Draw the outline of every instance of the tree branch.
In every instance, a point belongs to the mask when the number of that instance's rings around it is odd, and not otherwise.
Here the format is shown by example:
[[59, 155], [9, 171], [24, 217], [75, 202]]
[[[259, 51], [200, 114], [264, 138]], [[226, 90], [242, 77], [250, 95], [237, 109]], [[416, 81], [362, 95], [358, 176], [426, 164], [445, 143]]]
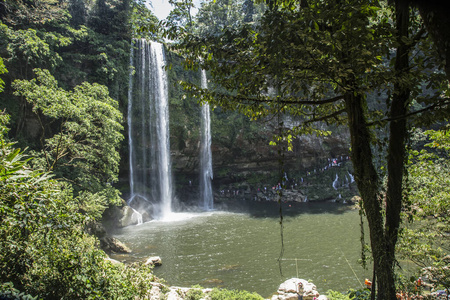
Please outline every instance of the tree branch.
[[334, 112], [334, 113], [324, 116], [323, 116], [319, 118], [315, 118], [305, 121], [304, 124], [306, 124], [323, 121], [327, 120], [331, 118], [336, 118], [340, 115], [346, 112], [345, 108], [340, 110]]
[[421, 113], [431, 111], [437, 108], [444, 107], [442, 106], [450, 105], [450, 98], [442, 98], [437, 100], [445, 100], [442, 102], [435, 103], [426, 107], [422, 109], [398, 116], [394, 118], [386, 118], [372, 122], [367, 124], [369, 127], [377, 125], [381, 125], [382, 123], [394, 121], [407, 118]]
[[282, 104], [290, 105], [294, 104], [301, 105], [321, 105], [338, 102], [339, 101], [345, 99], [342, 95], [327, 99], [319, 100], [316, 101], [312, 100], [295, 100], [296, 98], [295, 97], [291, 97], [279, 100], [276, 100], [262, 99], [247, 97], [239, 95], [235, 96], [219, 95], [220, 98], [221, 96], [225, 98], [231, 97], [240, 101], [244, 102], [244, 101], [260, 103], [265, 103], [276, 102]]

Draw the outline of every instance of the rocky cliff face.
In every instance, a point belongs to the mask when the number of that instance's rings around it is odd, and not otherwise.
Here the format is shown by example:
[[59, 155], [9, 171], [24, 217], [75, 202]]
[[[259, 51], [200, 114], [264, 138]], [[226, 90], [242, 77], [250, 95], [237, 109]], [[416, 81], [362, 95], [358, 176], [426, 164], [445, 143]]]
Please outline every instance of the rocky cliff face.
[[[344, 131], [338, 132], [326, 137], [308, 136], [300, 136], [293, 141], [293, 151], [286, 151], [279, 153], [280, 147], [269, 145], [272, 133], [268, 131], [258, 133], [258, 138], [246, 137], [244, 133], [237, 134], [232, 144], [223, 143], [218, 136], [213, 136], [212, 144], [213, 168], [214, 175], [213, 184], [215, 195], [219, 198], [228, 191], [241, 191], [240, 196], [253, 199], [257, 196], [258, 190], [264, 187], [273, 187], [285, 177], [291, 180], [288, 184], [294, 184], [294, 177], [299, 184], [301, 178], [306, 178], [310, 172], [308, 190], [314, 190], [313, 186], [319, 183], [322, 185], [317, 189], [323, 190], [324, 194], [308, 199], [315, 200], [330, 199], [338, 195], [332, 185], [336, 174], [340, 172], [351, 172], [351, 163], [346, 163], [349, 155], [349, 138], [348, 133]], [[172, 149], [173, 172], [175, 179], [177, 197], [183, 202], [189, 202], [189, 198], [197, 198], [199, 177], [199, 143], [195, 141], [186, 141], [184, 150]], [[323, 173], [325, 167], [331, 164], [335, 158], [342, 162], [341, 166], [346, 165], [345, 171], [341, 169]], [[299, 191], [306, 197], [306, 191]], [[324, 175], [327, 179], [324, 184]], [[326, 190], [330, 190], [327, 196]]]

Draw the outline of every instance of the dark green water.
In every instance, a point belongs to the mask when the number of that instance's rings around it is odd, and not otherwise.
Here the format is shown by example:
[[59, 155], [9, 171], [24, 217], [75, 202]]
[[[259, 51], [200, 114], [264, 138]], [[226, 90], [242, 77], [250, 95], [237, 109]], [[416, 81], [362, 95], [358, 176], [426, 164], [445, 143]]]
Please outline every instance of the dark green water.
[[155, 268], [155, 274], [164, 279], [169, 285], [190, 286], [197, 284], [206, 287], [224, 287], [230, 289], [243, 289], [256, 292], [267, 298], [276, 291], [280, 283], [292, 277], [298, 277], [312, 281], [317, 287], [320, 293], [325, 293], [329, 288], [343, 292], [351, 288], [359, 288], [365, 277], [369, 278], [372, 272], [364, 269], [356, 262], [360, 257], [360, 231], [358, 210], [349, 210], [347, 206], [333, 203], [307, 203], [283, 205], [284, 223], [284, 251], [281, 263], [281, 275], [278, 260], [282, 247], [277, 204], [267, 204], [251, 203], [238, 207], [234, 206], [234, 212], [219, 211], [200, 213], [178, 214], [173, 217], [179, 220], [165, 221], [154, 221], [142, 225], [128, 227], [113, 233], [115, 237], [124, 242], [132, 249], [133, 254], [124, 256], [112, 256], [116, 259], [129, 261], [144, 260], [150, 256], [160, 256], [163, 262], [163, 266]]

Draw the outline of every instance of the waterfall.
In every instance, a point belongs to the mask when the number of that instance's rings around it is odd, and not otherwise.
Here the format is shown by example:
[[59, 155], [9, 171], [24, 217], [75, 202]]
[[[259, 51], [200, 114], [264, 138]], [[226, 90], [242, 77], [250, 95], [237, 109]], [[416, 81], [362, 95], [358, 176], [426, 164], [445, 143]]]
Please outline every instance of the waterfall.
[[[201, 131], [200, 168], [200, 207], [205, 210], [213, 210], [213, 196], [211, 182], [213, 178], [211, 144], [210, 114], [210, 108], [208, 103], [204, 103], [201, 108], [201, 124], [202, 122]], [[205, 70], [201, 70], [201, 87], [204, 89], [208, 88], [206, 74]]]
[[354, 177], [349, 171], [348, 174], [350, 178], [350, 183], [352, 183], [356, 180], [354, 180]]
[[135, 224], [139, 225], [143, 224], [143, 218], [141, 214], [139, 212], [132, 208], [132, 210], [133, 212], [131, 217], [132, 223], [137, 223]]
[[133, 64], [134, 58], [134, 41], [131, 42], [130, 53], [129, 71], [128, 98], [127, 115], [128, 133], [128, 137], [129, 159], [129, 180], [131, 197], [128, 201], [130, 204], [134, 199], [134, 164], [135, 166], [134, 160], [133, 149], [134, 151], [133, 145], [132, 126], [132, 120], [131, 116], [132, 106], [132, 99], [133, 91], [132, 93], [134, 66], [133, 68], [134, 62]]
[[337, 173], [334, 182], [333, 180], [332, 186], [336, 191], [337, 189], [338, 180], [339, 178]]
[[133, 40], [130, 62], [130, 71], [128, 101], [128, 124], [129, 146], [130, 180], [130, 194], [129, 205], [139, 197], [140, 202], [148, 202], [158, 210], [154, 212], [158, 218], [163, 218], [172, 212], [172, 183], [169, 135], [169, 123], [168, 90], [167, 75], [164, 69], [165, 63], [164, 49], [162, 44], [154, 42], [149, 42], [144, 39]]

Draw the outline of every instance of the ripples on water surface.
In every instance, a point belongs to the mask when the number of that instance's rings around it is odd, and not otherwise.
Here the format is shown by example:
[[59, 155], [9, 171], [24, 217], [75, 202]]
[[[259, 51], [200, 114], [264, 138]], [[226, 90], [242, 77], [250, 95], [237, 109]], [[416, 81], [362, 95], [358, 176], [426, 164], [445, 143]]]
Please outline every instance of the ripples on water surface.
[[278, 260], [281, 249], [280, 227], [277, 204], [248, 203], [237, 208], [233, 205], [235, 212], [216, 211], [212, 212], [174, 214], [168, 220], [154, 221], [137, 226], [132, 226], [113, 232], [114, 236], [128, 245], [134, 251], [129, 255], [111, 256], [116, 259], [129, 261], [144, 260], [150, 256], [160, 256], [163, 262], [163, 266], [155, 268], [155, 274], [164, 279], [169, 285], [188, 286], [199, 284], [205, 287], [222, 287], [230, 289], [243, 289], [256, 292], [268, 298], [284, 280], [297, 276], [311, 281], [317, 285], [319, 292], [324, 293], [329, 289], [344, 292], [350, 288], [359, 288], [365, 277], [370, 277], [371, 271], [365, 270], [357, 263], [361, 252], [359, 217], [358, 211], [349, 209], [345, 206], [333, 203], [302, 203], [283, 206], [284, 224], [284, 249], [281, 275]]

